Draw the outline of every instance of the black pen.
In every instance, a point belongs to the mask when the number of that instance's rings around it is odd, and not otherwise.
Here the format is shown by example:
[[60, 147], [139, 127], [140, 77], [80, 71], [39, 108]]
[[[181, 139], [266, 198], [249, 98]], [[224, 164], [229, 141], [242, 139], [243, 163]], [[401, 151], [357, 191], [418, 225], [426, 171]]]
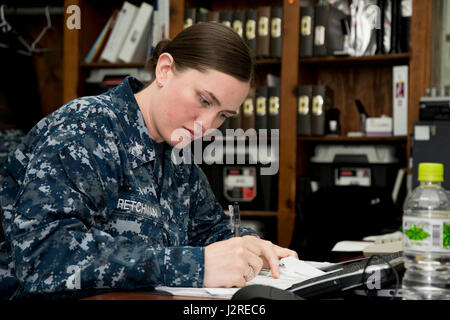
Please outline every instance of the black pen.
[[235, 202], [234, 205], [229, 205], [230, 219], [230, 227], [233, 232], [235, 237], [239, 237], [240, 235], [240, 210], [239, 206], [237, 202]]

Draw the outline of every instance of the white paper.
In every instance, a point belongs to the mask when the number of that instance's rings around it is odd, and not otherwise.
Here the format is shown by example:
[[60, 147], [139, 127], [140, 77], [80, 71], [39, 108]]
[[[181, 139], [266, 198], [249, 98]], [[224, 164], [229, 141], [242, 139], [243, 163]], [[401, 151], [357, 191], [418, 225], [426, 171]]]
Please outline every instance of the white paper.
[[362, 252], [364, 248], [368, 246], [369, 245], [373, 244], [373, 242], [361, 241], [341, 241], [337, 243], [336, 243], [332, 250], [334, 252]]
[[[247, 286], [257, 284], [266, 285], [282, 289], [286, 289], [299, 282], [318, 276], [325, 274], [326, 273], [315, 266], [327, 266], [331, 263], [315, 262], [310, 262], [301, 260], [291, 257], [281, 258], [279, 262], [280, 268], [279, 278], [277, 279], [273, 278], [269, 270], [263, 270], [253, 279], [246, 284]], [[202, 297], [217, 298], [229, 299], [241, 288], [203, 288], [175, 287], [159, 286], [154, 289], [168, 292], [174, 295]]]

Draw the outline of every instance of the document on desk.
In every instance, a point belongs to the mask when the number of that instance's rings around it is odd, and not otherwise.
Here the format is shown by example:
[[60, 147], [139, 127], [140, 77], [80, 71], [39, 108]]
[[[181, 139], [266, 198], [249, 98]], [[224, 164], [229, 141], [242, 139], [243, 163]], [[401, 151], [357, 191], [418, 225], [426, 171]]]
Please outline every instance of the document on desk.
[[[320, 267], [330, 265], [330, 263], [310, 262], [301, 260], [291, 257], [281, 258], [279, 262], [280, 271], [278, 280], [272, 277], [270, 270], [262, 270], [253, 280], [249, 281], [246, 285], [258, 284], [272, 286], [281, 289], [286, 289], [299, 282], [318, 276], [325, 274], [326, 273], [318, 268]], [[230, 299], [239, 288], [192, 288], [182, 287], [184, 288], [174, 287], [159, 286], [154, 289], [168, 292], [173, 295], [192, 296]]]

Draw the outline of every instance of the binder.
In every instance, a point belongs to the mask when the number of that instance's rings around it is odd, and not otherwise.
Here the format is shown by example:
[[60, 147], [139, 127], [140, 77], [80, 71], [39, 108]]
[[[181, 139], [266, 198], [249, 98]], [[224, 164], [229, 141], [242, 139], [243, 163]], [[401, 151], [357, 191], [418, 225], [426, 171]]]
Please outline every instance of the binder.
[[268, 105], [268, 125], [269, 133], [271, 129], [280, 129], [280, 86], [270, 86], [272, 87], [268, 87], [268, 100], [269, 98]]
[[297, 91], [297, 134], [303, 136], [311, 136], [311, 118], [312, 96], [312, 87], [313, 86], [309, 85], [298, 86]]
[[232, 117], [229, 118], [229, 128], [232, 129], [236, 130], [237, 129], [242, 128], [242, 105], [236, 110], [237, 114]]
[[314, 85], [312, 88], [312, 96], [311, 119], [311, 135], [316, 136], [322, 136], [326, 134], [326, 116], [331, 105], [332, 95], [331, 90], [327, 86], [321, 85]]
[[227, 119], [226, 119], [218, 129], [219, 129], [224, 137], [226, 137], [226, 130], [230, 128], [230, 118], [229, 118]]
[[399, 47], [399, 42], [400, 44], [399, 37], [400, 22], [401, 16], [401, 0], [392, 0], [391, 5], [391, 13], [392, 11], [391, 20], [391, 46], [390, 53], [398, 53], [401, 51]]
[[301, 7], [300, 12], [300, 57], [313, 57], [313, 46], [314, 32], [313, 34], [314, 26], [314, 6], [308, 6], [306, 7]]
[[152, 28], [151, 29], [152, 22], [151, 18], [153, 10], [153, 6], [143, 1], [138, 12], [132, 26], [121, 50], [119, 54], [119, 60], [126, 62], [143, 62], [146, 60], [147, 54], [149, 34]]
[[108, 39], [104, 49], [99, 60], [114, 63], [118, 61], [118, 56], [124, 42], [132, 25], [136, 15], [138, 11], [138, 7], [126, 1], [125, 0], [118, 15], [112, 31]]
[[245, 17], [246, 13], [245, 10], [236, 10], [235, 12], [234, 10], [233, 16], [232, 27], [235, 32], [239, 34], [239, 36], [243, 39], [245, 38], [244, 33], [245, 21]]
[[314, 21], [315, 23], [314, 30], [313, 56], [328, 56], [333, 55], [335, 51], [342, 51], [344, 48], [344, 32], [341, 21], [347, 17], [344, 13], [332, 6], [324, 6], [320, 5], [315, 7], [314, 12]]
[[257, 23], [258, 13], [257, 9], [248, 9], [246, 12], [245, 33], [245, 37], [247, 45], [249, 48], [252, 57], [256, 57], [257, 35]]
[[268, 117], [267, 113], [268, 105], [268, 88], [263, 86], [258, 86], [260, 87], [256, 87], [255, 92], [256, 105], [255, 120], [255, 129], [258, 130], [263, 129], [267, 129], [268, 127]]
[[401, 52], [409, 52], [410, 50], [410, 44], [409, 46], [410, 38], [410, 29], [412, 10], [412, 5], [411, 0], [409, 1], [405, 1], [410, 3], [402, 4], [401, 7], [401, 14], [399, 30], [399, 48]]
[[270, 32], [271, 6], [262, 6], [257, 8], [258, 16], [257, 34], [256, 49], [256, 57], [266, 58], [270, 56]]
[[216, 10], [211, 10], [207, 12], [206, 22], [220, 22], [220, 12]]
[[249, 92], [242, 106], [242, 127], [244, 131], [255, 128], [255, 112], [256, 108], [255, 103], [255, 88], [253, 87], [251, 88], [250, 88]]
[[185, 8], [184, 15], [184, 22], [183, 29], [185, 29], [190, 26], [191, 26], [196, 23], [196, 13], [197, 9], [195, 8]]
[[270, 58], [281, 58], [282, 52], [282, 37], [283, 23], [282, 25], [283, 19], [283, 7], [271, 7], [271, 15], [270, 38]]
[[199, 23], [206, 22], [207, 20], [207, 16], [208, 10], [204, 8], [197, 8], [196, 17], [196, 22], [194, 23]]
[[227, 10], [221, 10], [223, 11], [219, 11], [219, 21], [224, 25], [230, 28], [232, 27], [233, 11]]
[[394, 66], [392, 71], [393, 85], [393, 136], [408, 136], [408, 75], [409, 69], [408, 65], [402, 65], [400, 66]]
[[379, 9], [380, 19], [380, 28], [375, 30], [376, 38], [376, 42], [377, 46], [375, 54], [384, 54], [385, 52], [383, 43], [384, 35], [384, 24], [385, 12], [386, 0], [377, 0], [377, 5]]

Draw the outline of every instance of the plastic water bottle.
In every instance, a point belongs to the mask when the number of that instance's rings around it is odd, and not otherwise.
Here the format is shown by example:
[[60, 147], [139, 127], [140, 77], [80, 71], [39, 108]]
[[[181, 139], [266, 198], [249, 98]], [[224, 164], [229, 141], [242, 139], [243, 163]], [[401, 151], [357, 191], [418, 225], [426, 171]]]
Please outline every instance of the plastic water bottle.
[[419, 163], [418, 179], [421, 184], [405, 199], [403, 221], [403, 248], [404, 262], [406, 270], [402, 282], [403, 299], [409, 300], [424, 299], [450, 299], [450, 196], [442, 186], [444, 168], [442, 163]]

